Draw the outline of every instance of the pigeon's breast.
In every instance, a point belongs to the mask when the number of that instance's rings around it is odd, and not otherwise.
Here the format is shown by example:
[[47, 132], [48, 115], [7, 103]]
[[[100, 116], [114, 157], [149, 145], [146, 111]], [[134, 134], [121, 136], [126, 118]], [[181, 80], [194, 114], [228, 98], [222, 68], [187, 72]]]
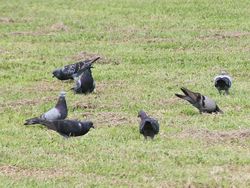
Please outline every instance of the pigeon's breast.
[[60, 113], [58, 110], [59, 109], [53, 108], [52, 109], [42, 115], [42, 118], [50, 121], [60, 119], [61, 114]]

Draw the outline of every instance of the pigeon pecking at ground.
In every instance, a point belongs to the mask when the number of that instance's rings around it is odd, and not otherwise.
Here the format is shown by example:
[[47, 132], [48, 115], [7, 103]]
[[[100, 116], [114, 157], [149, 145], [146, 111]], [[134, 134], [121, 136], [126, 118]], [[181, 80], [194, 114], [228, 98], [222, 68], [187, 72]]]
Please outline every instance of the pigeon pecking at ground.
[[37, 118], [37, 123], [45, 126], [49, 129], [57, 132], [66, 138], [71, 137], [81, 136], [86, 134], [89, 132], [90, 128], [94, 128], [93, 123], [90, 121], [86, 121], [68, 120], [57, 120], [49, 121], [41, 118]]
[[219, 113], [217, 112], [223, 113], [217, 105], [214, 100], [211, 99], [206, 96], [204, 96], [199, 93], [193, 92], [183, 87], [181, 89], [185, 95], [177, 94], [175, 94], [176, 96], [189, 102], [190, 103], [199, 110], [200, 113]]
[[222, 71], [220, 75], [216, 76], [214, 79], [214, 84], [217, 89], [219, 91], [220, 95], [224, 89], [226, 95], [230, 94], [229, 93], [229, 90], [232, 84], [232, 78], [224, 71]]
[[67, 65], [61, 68], [59, 68], [55, 70], [52, 72], [53, 76], [54, 77], [58, 78], [60, 80], [65, 80], [74, 79], [73, 76], [75, 74], [87, 63], [95, 61], [99, 59], [100, 57], [96, 58], [92, 59], [94, 60], [87, 60], [78, 62], [73, 64]]
[[141, 119], [141, 120], [139, 128], [140, 133], [143, 134], [144, 138], [147, 139], [147, 137], [151, 137], [149, 138], [153, 139], [155, 135], [159, 133], [159, 124], [157, 120], [148, 116], [147, 115], [142, 109], [140, 112], [139, 110], [138, 117], [142, 118]]
[[75, 93], [80, 94], [82, 93], [85, 94], [93, 92], [95, 88], [95, 83], [92, 74], [91, 68], [93, 68], [92, 64], [101, 57], [98, 57], [85, 64], [82, 69], [80, 69], [77, 73], [73, 75], [75, 82], [75, 87], [72, 88], [72, 91], [73, 89]]
[[50, 109], [50, 110], [43, 114], [39, 117], [31, 118], [32, 119], [27, 119], [24, 125], [26, 125], [37, 124], [39, 119], [47, 120], [51, 121], [52, 120], [56, 120], [65, 119], [67, 116], [68, 111], [67, 106], [66, 100], [65, 97], [66, 94], [63, 90], [60, 94], [59, 98], [57, 102], [57, 103], [54, 108]]

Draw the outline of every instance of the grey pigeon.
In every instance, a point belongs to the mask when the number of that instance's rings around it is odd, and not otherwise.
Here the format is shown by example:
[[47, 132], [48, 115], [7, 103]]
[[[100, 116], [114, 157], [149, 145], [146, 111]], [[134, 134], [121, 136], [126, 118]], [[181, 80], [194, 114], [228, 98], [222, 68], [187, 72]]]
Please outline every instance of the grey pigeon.
[[39, 118], [37, 117], [29, 119], [27, 119], [24, 125], [38, 124], [38, 119], [46, 120], [53, 121], [51, 120], [56, 120], [65, 119], [67, 116], [68, 111], [65, 96], [66, 94], [63, 90], [60, 94], [59, 98], [55, 107], [51, 109], [45, 113], [40, 116]]
[[91, 69], [93, 68], [92, 64], [101, 57], [97, 57], [97, 58], [85, 64], [82, 69], [80, 69], [77, 73], [73, 75], [75, 82], [75, 87], [71, 89], [74, 90], [75, 93], [80, 94], [82, 93], [85, 94], [93, 92], [95, 88], [95, 83], [93, 78]]
[[176, 96], [189, 102], [190, 103], [199, 110], [200, 113], [219, 113], [217, 112], [223, 113], [215, 102], [215, 101], [211, 99], [206, 96], [204, 96], [199, 93], [193, 92], [183, 87], [181, 89], [185, 95], [177, 94], [175, 94]]
[[143, 134], [144, 138], [147, 139], [147, 137], [151, 137], [149, 138], [153, 139], [155, 135], [159, 133], [159, 124], [157, 120], [148, 116], [147, 115], [142, 109], [140, 112], [139, 110], [138, 116], [141, 120], [139, 128], [140, 133]]
[[99, 57], [92, 60], [87, 60], [78, 62], [73, 64], [67, 65], [61, 68], [59, 68], [57, 69], [52, 72], [53, 76], [54, 77], [58, 78], [60, 80], [65, 80], [74, 79], [73, 76], [75, 74], [84, 66], [84, 64], [98, 60], [101, 57]]
[[93, 123], [90, 121], [86, 121], [68, 120], [57, 120], [49, 121], [44, 119], [38, 118], [37, 119], [37, 123], [45, 126], [49, 129], [53, 130], [57, 132], [61, 135], [67, 138], [69, 137], [73, 137], [80, 136], [87, 134], [89, 132], [90, 128], [94, 128]]
[[232, 84], [232, 78], [224, 71], [222, 71], [220, 75], [216, 76], [214, 79], [214, 84], [217, 89], [219, 91], [220, 95], [224, 89], [226, 95], [230, 94], [229, 93], [229, 90]]

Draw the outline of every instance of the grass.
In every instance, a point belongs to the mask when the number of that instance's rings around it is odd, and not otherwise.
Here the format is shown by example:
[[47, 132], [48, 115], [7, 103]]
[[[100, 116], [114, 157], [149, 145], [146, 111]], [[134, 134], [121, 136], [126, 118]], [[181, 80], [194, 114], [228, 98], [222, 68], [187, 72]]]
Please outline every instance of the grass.
[[[249, 93], [250, 61], [249, 48], [250, 38], [249, 1], [245, 0], [233, 1], [229, 0], [217, 1], [213, 0], [189, 1], [180, 0], [138, 1], [127, 0], [79, 1], [35, 1], [25, 0], [21, 2], [12, 0], [0, 2], [0, 124], [0, 187], [138, 187], [250, 187], [250, 141], [249, 118], [250, 110]], [[72, 82], [62, 82], [51, 77], [51, 72], [56, 68], [97, 54], [103, 58], [92, 70], [96, 81], [96, 93], [88, 95], [75, 95], [71, 92], [66, 93], [69, 110], [69, 119], [91, 119], [97, 128], [89, 132], [86, 136], [65, 140], [58, 134], [39, 127], [23, 127], [24, 120], [41, 114], [53, 106], [60, 91], [72, 87]], [[225, 113], [221, 115], [201, 115], [190, 105], [176, 98], [173, 94], [179, 92], [181, 85], [200, 92], [216, 100], [219, 106]], [[144, 109], [150, 115], [157, 118], [161, 124], [160, 133], [154, 141], [146, 141], [139, 135], [137, 114], [140, 109]], [[227, 97], [219, 95], [212, 82], [214, 76], [223, 69], [228, 71], [234, 79], [231, 95]]]

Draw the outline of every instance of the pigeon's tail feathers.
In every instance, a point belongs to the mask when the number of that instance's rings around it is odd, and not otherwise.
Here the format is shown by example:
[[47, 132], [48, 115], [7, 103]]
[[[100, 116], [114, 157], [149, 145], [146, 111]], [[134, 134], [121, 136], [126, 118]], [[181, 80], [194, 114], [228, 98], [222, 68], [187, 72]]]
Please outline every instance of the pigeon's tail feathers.
[[[39, 124], [45, 126], [49, 129], [56, 130], [54, 131], [58, 130], [56, 128], [56, 123], [55, 125], [54, 121], [50, 121], [40, 118], [36, 118], [36, 123], [34, 124]], [[34, 117], [33, 119], [35, 119]]]
[[33, 118], [25, 120], [26, 122], [25, 121], [24, 125], [30, 125], [39, 124], [40, 122], [40, 118], [36, 117], [34, 118]]
[[229, 88], [229, 86], [230, 88], [232, 83], [231, 80], [227, 77], [219, 77], [215, 80], [215, 84], [216, 88], [218, 85], [219, 87], [224, 86], [225, 88], [225, 86]]
[[188, 97], [192, 99], [192, 101], [196, 101], [198, 96], [199, 95], [201, 94], [194, 92], [193, 92], [189, 90], [186, 88], [182, 87], [181, 89], [183, 93], [187, 96], [190, 96]]
[[175, 94], [176, 96], [189, 102], [194, 103], [194, 102], [191, 97], [184, 95], [179, 94]]
[[95, 58], [90, 61], [90, 65], [91, 64], [98, 60], [99, 58], [100, 60], [100, 56], [99, 56]]
[[215, 113], [216, 112], [223, 114], [224, 112], [216, 105]]
[[187, 96], [179, 94], [176, 94], [174, 95], [182, 99], [185, 99]]

